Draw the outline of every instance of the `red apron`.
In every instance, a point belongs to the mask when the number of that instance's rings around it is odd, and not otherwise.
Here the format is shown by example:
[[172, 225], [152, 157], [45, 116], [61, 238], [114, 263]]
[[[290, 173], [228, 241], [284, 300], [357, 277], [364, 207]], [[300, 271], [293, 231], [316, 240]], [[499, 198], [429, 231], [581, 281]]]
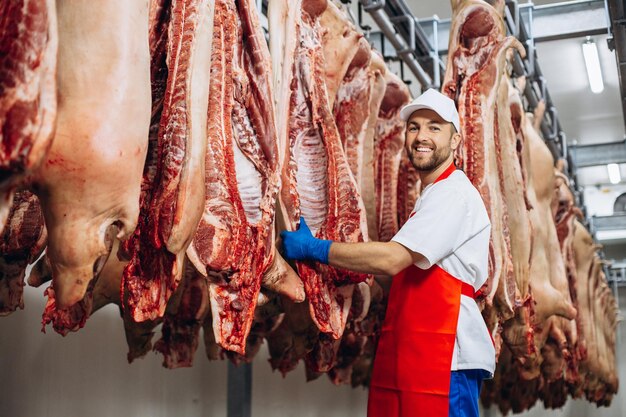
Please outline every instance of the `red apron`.
[[[436, 265], [425, 271], [413, 265], [393, 277], [385, 320], [376, 352], [368, 403], [368, 417], [392, 417], [397, 416], [448, 417], [451, 366], [457, 327], [461, 294], [474, 297], [474, 290], [471, 285], [464, 283]], [[450, 175], [455, 169], [453, 164], [435, 181], [439, 181]]]

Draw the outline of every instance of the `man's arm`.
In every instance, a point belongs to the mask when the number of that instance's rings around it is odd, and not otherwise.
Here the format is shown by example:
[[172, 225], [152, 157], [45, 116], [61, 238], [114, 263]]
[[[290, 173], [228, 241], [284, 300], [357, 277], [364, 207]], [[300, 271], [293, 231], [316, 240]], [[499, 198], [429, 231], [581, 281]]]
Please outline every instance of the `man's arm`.
[[357, 272], [366, 273], [377, 275], [386, 275], [393, 276], [414, 263], [424, 259], [422, 255], [411, 251], [407, 248], [396, 242], [372, 242], [350, 243], [333, 242], [330, 248], [328, 259], [329, 265], [350, 270]]
[[302, 217], [298, 231], [291, 232], [285, 231], [281, 233], [285, 258], [299, 260], [310, 260], [328, 264], [332, 266], [363, 273], [370, 273], [376, 275], [387, 275], [392, 276], [396, 274], [417, 261], [421, 261], [425, 258], [420, 254], [412, 251], [397, 242], [373, 242], [351, 243], [332, 242], [328, 240], [323, 240], [313, 237], [304, 219]]

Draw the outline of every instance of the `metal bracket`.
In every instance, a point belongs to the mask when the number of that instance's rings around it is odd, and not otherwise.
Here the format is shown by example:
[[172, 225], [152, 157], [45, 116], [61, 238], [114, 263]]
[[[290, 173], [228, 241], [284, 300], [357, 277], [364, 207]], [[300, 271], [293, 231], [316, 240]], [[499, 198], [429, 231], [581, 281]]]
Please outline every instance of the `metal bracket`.
[[358, 6], [358, 26], [363, 30], [364, 30], [366, 38], [370, 39], [369, 38], [370, 33], [372, 29], [372, 27], [368, 25], [363, 24], [363, 5], [359, 1]]
[[558, 126], [558, 112], [555, 106], [551, 106], [548, 110], [552, 124], [550, 134], [548, 139], [552, 140], [556, 140], [558, 136], [559, 131]]
[[438, 31], [439, 19], [435, 16], [432, 21], [433, 31], [433, 48], [430, 53], [430, 56], [432, 60], [433, 70], [433, 87], [439, 89], [441, 85], [441, 73], [439, 63], [438, 35]]
[[409, 40], [408, 45], [404, 48], [395, 52], [399, 55], [403, 55], [415, 52], [415, 18], [411, 15], [401, 15], [399, 16], [390, 17], [389, 20], [396, 26], [395, 24], [400, 22], [407, 21], [409, 25]]
[[413, 80], [405, 79], [404, 72], [404, 61], [400, 60], [400, 75], [402, 80], [405, 84], [409, 85], [413, 82], [411, 81]]
[[367, 3], [363, 5], [364, 10], [368, 12], [370, 12], [378, 10], [384, 7], [385, 5], [385, 0], [367, 0], [363, 1], [363, 3]]

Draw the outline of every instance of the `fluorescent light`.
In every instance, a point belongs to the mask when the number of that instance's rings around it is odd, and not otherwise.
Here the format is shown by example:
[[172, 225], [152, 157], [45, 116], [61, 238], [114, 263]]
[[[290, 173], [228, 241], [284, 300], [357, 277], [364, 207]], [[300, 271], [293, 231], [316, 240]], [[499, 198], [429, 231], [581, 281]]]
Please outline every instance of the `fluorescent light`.
[[619, 165], [615, 163], [607, 164], [607, 168], [611, 184], [617, 184], [621, 182], [621, 178]]
[[599, 94], [604, 90], [604, 86], [596, 43], [588, 36], [587, 39], [582, 45], [582, 49], [586, 67], [590, 88], [593, 93]]

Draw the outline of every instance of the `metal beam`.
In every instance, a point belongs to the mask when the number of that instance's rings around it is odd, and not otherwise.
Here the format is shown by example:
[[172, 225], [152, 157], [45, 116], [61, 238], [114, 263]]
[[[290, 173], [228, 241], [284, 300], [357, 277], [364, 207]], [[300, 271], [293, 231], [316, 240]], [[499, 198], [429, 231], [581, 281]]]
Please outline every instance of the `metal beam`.
[[[429, 87], [432, 83], [432, 79], [428, 73], [424, 70], [414, 56], [415, 45], [410, 43], [416, 39], [406, 40], [395, 30], [394, 23], [400, 23], [399, 21], [392, 23], [384, 8], [386, 5], [386, 0], [359, 0], [364, 10], [368, 12], [376, 24], [396, 50], [397, 54], [408, 67], [418, 80], [423, 87]], [[414, 24], [413, 17], [409, 14], [407, 19]], [[395, 18], [400, 16], [392, 16]]]
[[251, 417], [252, 379], [252, 363], [243, 363], [239, 365], [235, 365], [228, 359], [227, 380], [227, 417]]
[[[522, 24], [524, 24], [526, 31], [536, 42], [541, 42], [602, 34], [606, 34], [608, 30], [607, 13], [604, 0], [585, 0], [550, 5], [536, 6], [531, 3], [516, 5], [519, 9]], [[433, 20], [437, 22], [437, 45], [440, 55], [447, 55], [451, 19], [440, 19], [434, 17], [418, 20], [427, 39], [431, 45], [435, 45], [435, 36], [432, 25]], [[616, 2], [621, 2], [621, 0], [610, 0]]]
[[604, 216], [591, 216], [591, 222], [595, 231], [618, 230], [626, 230], [626, 214], [618, 214], [620, 215]]
[[626, 139], [625, 141], [613, 143], [605, 143], [592, 145], [574, 146], [570, 146], [569, 150], [573, 161], [577, 168], [601, 165], [605, 165], [611, 163], [626, 163]]
[[616, 51], [618, 70], [624, 121], [626, 127], [626, 11], [626, 7], [623, 0], [607, 0], [608, 5], [611, 27], [612, 38], [609, 39], [609, 46]]
[[535, 6], [531, 3], [519, 6], [523, 21], [529, 31], [530, 16], [532, 12], [532, 35], [535, 42], [539, 42], [582, 37], [591, 35], [606, 34], [608, 30], [607, 13], [604, 0], [586, 0], [573, 2], [559, 3], [551, 5]]

